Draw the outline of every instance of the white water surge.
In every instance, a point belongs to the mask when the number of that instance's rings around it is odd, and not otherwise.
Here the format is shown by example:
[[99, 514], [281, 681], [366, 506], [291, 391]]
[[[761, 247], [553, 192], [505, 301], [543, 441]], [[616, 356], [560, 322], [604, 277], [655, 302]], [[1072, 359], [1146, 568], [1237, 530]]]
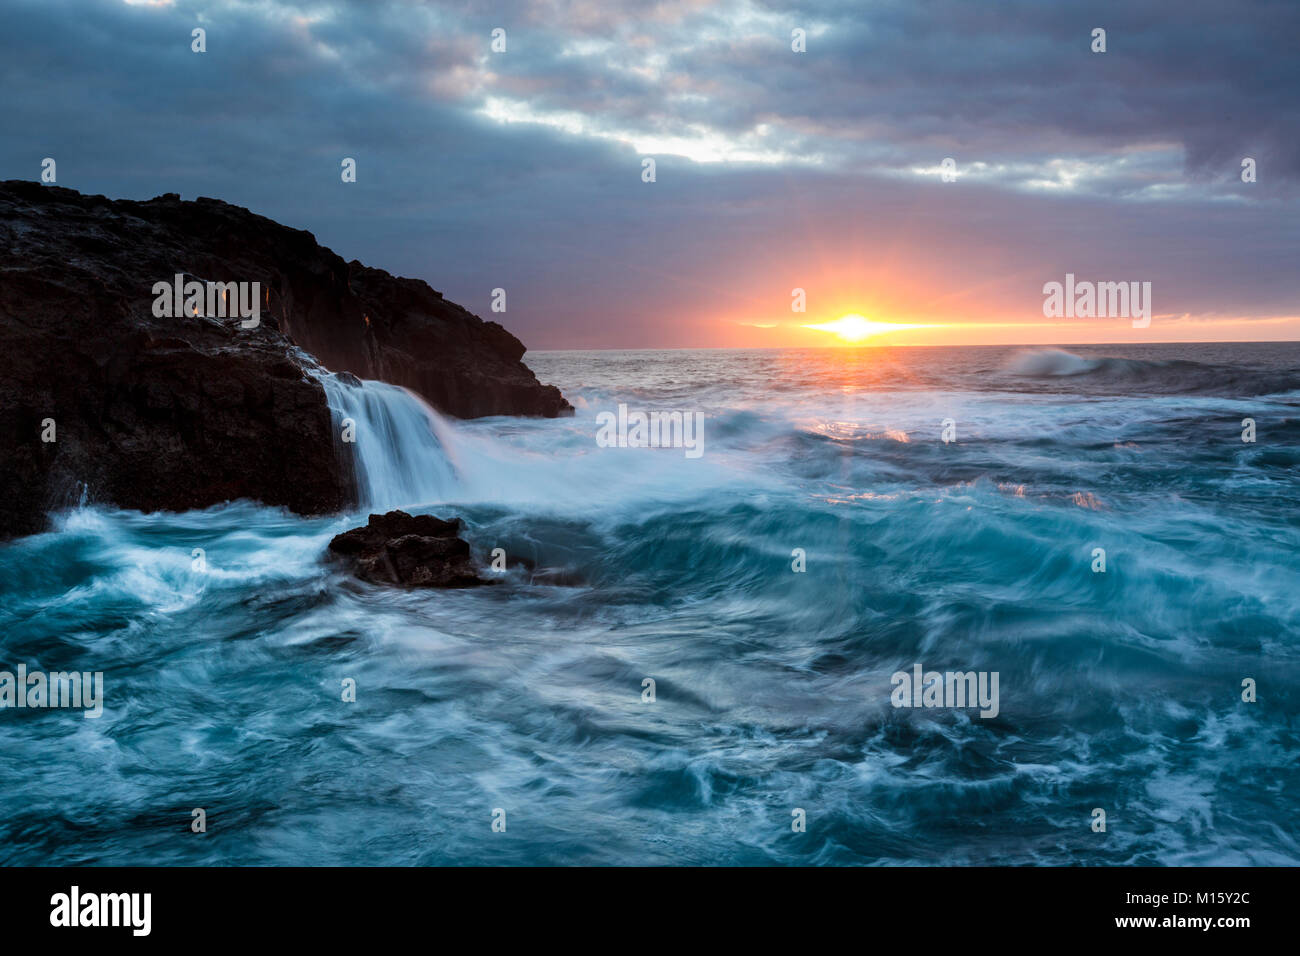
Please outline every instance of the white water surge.
[[399, 508], [407, 510], [453, 505], [460, 507], [486, 504], [579, 515], [586, 519], [603, 511], [613, 514], [655, 503], [693, 499], [709, 489], [755, 486], [752, 471], [725, 466], [726, 454], [717, 448], [712, 461], [684, 459], [678, 449], [601, 449], [595, 441], [596, 425], [589, 415], [555, 420], [530, 420], [524, 428], [517, 419], [504, 426], [491, 422], [464, 422], [446, 418], [411, 391], [389, 384], [315, 369], [314, 373], [326, 391], [337, 448], [354, 469], [360, 510], [373, 513]]
[[440, 415], [414, 394], [398, 386], [367, 380], [354, 382], [323, 371], [319, 375], [332, 415], [335, 439], [354, 466], [360, 507], [371, 512], [443, 502], [454, 496], [458, 486], [457, 473], [451, 464], [446, 442], [450, 430]]

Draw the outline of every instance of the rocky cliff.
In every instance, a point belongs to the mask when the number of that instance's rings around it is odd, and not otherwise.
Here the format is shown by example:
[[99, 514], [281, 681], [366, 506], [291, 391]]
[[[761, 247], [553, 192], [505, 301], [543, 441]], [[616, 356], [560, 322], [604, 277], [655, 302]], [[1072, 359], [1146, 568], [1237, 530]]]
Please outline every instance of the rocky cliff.
[[[0, 185], [0, 538], [41, 530], [46, 512], [82, 495], [128, 508], [183, 510], [245, 496], [309, 515], [336, 511], [351, 501], [351, 478], [337, 453], [323, 388], [306, 372], [316, 358], [324, 367], [409, 387], [445, 413], [461, 417], [503, 414], [553, 417], [573, 411], [555, 387], [542, 385], [520, 360], [525, 347], [499, 324], [483, 321], [422, 283], [343, 260], [305, 233], [217, 200], [182, 201], [174, 193], [143, 202], [113, 200], [29, 182], [11, 181]], [[186, 282], [257, 283], [259, 321], [224, 316], [226, 292], [217, 308], [159, 309], [155, 283], [171, 283], [177, 274]]]

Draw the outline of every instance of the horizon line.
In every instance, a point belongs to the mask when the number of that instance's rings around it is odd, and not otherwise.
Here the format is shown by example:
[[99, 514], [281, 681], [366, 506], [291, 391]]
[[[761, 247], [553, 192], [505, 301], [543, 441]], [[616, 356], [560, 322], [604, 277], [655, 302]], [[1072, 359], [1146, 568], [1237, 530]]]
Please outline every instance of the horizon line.
[[907, 349], [916, 348], [977, 348], [982, 349], [1007, 348], [1106, 348], [1114, 346], [1122, 348], [1164, 346], [1219, 345], [1223, 344], [1248, 345], [1300, 344], [1300, 339], [1278, 340], [1235, 340], [1167, 341], [1136, 343], [1111, 342], [1101, 343], [1051, 343], [951, 344], [921, 344], [899, 345], [882, 344], [762, 346], [673, 346], [526, 348], [525, 354], [532, 353], [586, 351], [604, 352], [661, 351], [772, 351], [817, 350], [849, 351], [871, 348]]

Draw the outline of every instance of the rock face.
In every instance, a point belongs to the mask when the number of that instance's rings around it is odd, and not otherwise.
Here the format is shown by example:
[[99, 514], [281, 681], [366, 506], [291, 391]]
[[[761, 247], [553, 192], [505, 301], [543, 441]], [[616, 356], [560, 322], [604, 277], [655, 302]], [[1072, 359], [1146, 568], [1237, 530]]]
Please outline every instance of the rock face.
[[542, 385], [521, 361], [526, 347], [497, 322], [485, 322], [452, 302], [420, 280], [394, 277], [384, 271], [364, 266], [355, 260], [345, 265], [348, 296], [337, 305], [289, 312], [281, 327], [299, 344], [333, 371], [348, 371], [361, 378], [376, 379], [410, 388], [440, 410], [464, 419], [503, 414], [554, 417], [573, 414], [573, 409], [555, 386]]
[[413, 516], [401, 511], [391, 511], [383, 515], [371, 514], [367, 525], [336, 536], [330, 542], [329, 551], [345, 559], [356, 576], [372, 583], [418, 587], [465, 588], [483, 584], [471, 559], [469, 545], [458, 536], [462, 526], [460, 519], [447, 521], [428, 515]]
[[[353, 494], [348, 466], [337, 452], [324, 390], [307, 372], [313, 353], [326, 368], [411, 387], [443, 412], [462, 417], [501, 414], [553, 416], [573, 412], [556, 388], [542, 385], [519, 360], [525, 348], [501, 326], [474, 317], [422, 283], [342, 260], [310, 236], [217, 200], [182, 201], [173, 193], [144, 202], [118, 201], [27, 181], [0, 182], [0, 462], [0, 538], [42, 530], [47, 510], [75, 501], [84, 490], [95, 500], [143, 510], [185, 510], [244, 496], [306, 514], [329, 513], [348, 504]], [[154, 285], [178, 274], [201, 281], [259, 283], [260, 325], [244, 329], [239, 318], [156, 317]]]

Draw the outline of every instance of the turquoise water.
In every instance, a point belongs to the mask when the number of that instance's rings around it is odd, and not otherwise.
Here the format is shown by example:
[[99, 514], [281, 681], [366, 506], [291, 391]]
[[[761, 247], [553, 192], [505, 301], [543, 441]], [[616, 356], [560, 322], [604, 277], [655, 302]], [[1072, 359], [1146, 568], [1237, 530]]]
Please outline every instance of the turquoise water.
[[[530, 353], [529, 364], [577, 406], [574, 419], [445, 421], [396, 388], [331, 385], [331, 405], [359, 424], [356, 454], [370, 505], [461, 516], [484, 564], [501, 547], [512, 565], [492, 587], [456, 592], [388, 591], [351, 580], [322, 559], [329, 537], [360, 522], [356, 515], [310, 521], [244, 501], [191, 513], [143, 515], [94, 504], [55, 516], [52, 532], [0, 546], [0, 669], [103, 671], [104, 716], [85, 720], [77, 710], [0, 709], [0, 861], [11, 864], [1298, 864], [1300, 615], [1300, 346], [1209, 345], [1127, 348]], [[703, 456], [689, 459], [681, 449], [600, 447], [595, 416], [624, 403], [632, 410], [704, 412]], [[923, 668], [999, 673], [1000, 712], [892, 707], [891, 674]], [[207, 833], [190, 832], [194, 807], [206, 809]], [[1242, 702], [1242, 679], [1257, 681], [1257, 702]], [[1093, 808], [1107, 811], [1106, 833], [1091, 830]], [[1256, 420], [1257, 442], [1240, 440], [1245, 417]], [[1106, 549], [1106, 573], [1093, 573], [1094, 548]], [[793, 809], [806, 811], [806, 833], [791, 830]], [[494, 808], [505, 810], [506, 832], [492, 831]], [[356, 681], [356, 702], [341, 700], [346, 678]], [[806, 553], [806, 572], [792, 571], [793, 550]]]

